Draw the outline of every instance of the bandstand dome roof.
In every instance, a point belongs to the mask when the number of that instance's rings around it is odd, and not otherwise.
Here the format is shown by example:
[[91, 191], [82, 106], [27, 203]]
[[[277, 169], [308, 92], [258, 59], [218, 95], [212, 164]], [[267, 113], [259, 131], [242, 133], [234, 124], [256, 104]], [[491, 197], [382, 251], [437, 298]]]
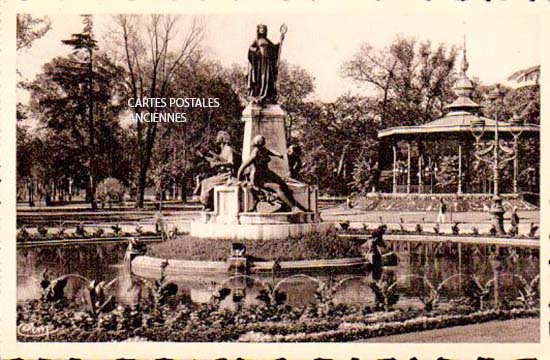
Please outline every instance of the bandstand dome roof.
[[[428, 123], [420, 125], [393, 127], [382, 130], [378, 132], [378, 138], [382, 139], [395, 138], [402, 139], [424, 137], [436, 137], [443, 138], [447, 136], [451, 137], [464, 136], [471, 136], [474, 125], [479, 130], [483, 123], [483, 130], [487, 137], [492, 137], [494, 133], [496, 120], [476, 115], [466, 111], [452, 111], [443, 117]], [[500, 136], [508, 137], [512, 133], [520, 133], [530, 136], [537, 135], [540, 131], [539, 125], [531, 124], [517, 124], [499, 120], [498, 125]]]
[[[484, 138], [493, 138], [496, 124], [496, 120], [483, 117], [478, 115], [481, 106], [471, 99], [474, 88], [474, 84], [468, 77], [466, 73], [469, 66], [466, 57], [466, 51], [464, 46], [462, 69], [461, 73], [453, 88], [457, 97], [454, 102], [444, 107], [449, 111], [445, 116], [425, 124], [419, 125], [392, 127], [378, 131], [378, 138], [397, 141], [424, 138], [436, 138], [440, 139], [462, 137], [473, 137], [472, 132], [480, 133], [482, 129]], [[504, 138], [509, 138], [514, 134], [520, 133], [524, 136], [530, 137], [539, 135], [540, 129], [539, 125], [531, 124], [522, 124], [515, 120], [509, 121], [498, 120], [499, 135]]]

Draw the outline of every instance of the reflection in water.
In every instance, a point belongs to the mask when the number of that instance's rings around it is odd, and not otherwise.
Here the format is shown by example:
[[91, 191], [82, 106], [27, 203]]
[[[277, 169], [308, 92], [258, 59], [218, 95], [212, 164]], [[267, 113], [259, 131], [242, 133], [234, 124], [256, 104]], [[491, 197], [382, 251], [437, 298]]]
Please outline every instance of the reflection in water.
[[[516, 298], [519, 293], [518, 289], [537, 277], [539, 273], [539, 249], [517, 248], [489, 245], [470, 245], [451, 243], [430, 243], [391, 241], [390, 246], [400, 259], [398, 266], [391, 269], [392, 276], [396, 279], [390, 282], [400, 296], [399, 306], [422, 306], [423, 302], [430, 301], [434, 288], [438, 290], [439, 301], [444, 302], [449, 299], [462, 296], [470, 290], [474, 280], [482, 288], [492, 288], [489, 298], [502, 300]], [[270, 274], [263, 276], [193, 275], [170, 276], [166, 280], [178, 285], [178, 297], [188, 302], [203, 303], [217, 299], [222, 307], [234, 308], [243, 305], [260, 305], [266, 301], [264, 292], [276, 290], [278, 298], [291, 306], [302, 306], [319, 301], [321, 287], [329, 288], [334, 303], [359, 304], [364, 305], [373, 303], [374, 296], [369, 286], [370, 274], [337, 274], [324, 272], [305, 275], [282, 274], [274, 279]], [[39, 298], [41, 293], [40, 281], [45, 270], [52, 280], [66, 274], [78, 274], [91, 280], [106, 281], [105, 289], [121, 302], [134, 303], [151, 294], [155, 279], [145, 279], [130, 275], [128, 269], [123, 263], [125, 244], [112, 245], [91, 245], [75, 247], [42, 248], [17, 250], [17, 293], [19, 302]], [[67, 287], [74, 298], [80, 296], [83, 285], [75, 282]]]
[[41, 290], [40, 283], [45, 271], [51, 280], [67, 274], [77, 274], [91, 280], [110, 281], [122, 274], [123, 266], [122, 261], [127, 244], [116, 244], [114, 245], [88, 245], [64, 247], [48, 247], [29, 249], [17, 249], [17, 295], [18, 301], [22, 301], [39, 298]]

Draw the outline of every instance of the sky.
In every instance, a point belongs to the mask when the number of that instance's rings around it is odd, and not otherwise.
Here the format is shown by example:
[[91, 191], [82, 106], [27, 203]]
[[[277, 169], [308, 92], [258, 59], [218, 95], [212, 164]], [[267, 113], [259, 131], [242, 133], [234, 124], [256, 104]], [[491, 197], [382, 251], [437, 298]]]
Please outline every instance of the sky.
[[[355, 15], [343, 14], [233, 14], [200, 16], [207, 29], [203, 44], [208, 57], [218, 60], [225, 65], [237, 64], [246, 65], [247, 49], [254, 37], [257, 24], [262, 23], [268, 25], [270, 40], [279, 42], [279, 26], [285, 22], [288, 28], [282, 51], [282, 58], [293, 64], [302, 65], [315, 79], [315, 98], [324, 101], [331, 101], [348, 91], [356, 93], [369, 92], [349, 79], [341, 78], [340, 71], [341, 65], [357, 51], [362, 43], [366, 42], [376, 48], [388, 47], [398, 36], [413, 37], [420, 41], [428, 40], [435, 44], [441, 43], [461, 47], [465, 35], [469, 65], [468, 76], [478, 78], [483, 84], [507, 83], [506, 78], [515, 71], [540, 63], [540, 19], [535, 13], [523, 14], [505, 14], [478, 12], [461, 12], [450, 16], [434, 12], [426, 13], [379, 13], [375, 11]], [[29, 50], [23, 50], [17, 54], [17, 67], [24, 77], [30, 80], [41, 71], [42, 66], [54, 57], [71, 53], [71, 48], [61, 44], [61, 40], [69, 38], [70, 34], [80, 32], [83, 26], [79, 15], [47, 14], [52, 20], [52, 29], [41, 39], [37, 40]], [[100, 41], [98, 47], [109, 47], [104, 40], [113, 27], [111, 15], [94, 15], [95, 33]], [[20, 99], [25, 101], [26, 95], [19, 93]]]

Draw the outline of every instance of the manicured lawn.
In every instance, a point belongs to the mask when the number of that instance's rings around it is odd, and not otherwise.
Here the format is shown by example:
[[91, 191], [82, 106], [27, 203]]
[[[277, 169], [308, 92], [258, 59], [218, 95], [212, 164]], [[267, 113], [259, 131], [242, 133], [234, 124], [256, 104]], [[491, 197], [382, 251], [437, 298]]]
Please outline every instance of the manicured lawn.
[[[359, 241], [352, 239], [344, 239], [338, 238], [334, 230], [324, 234], [314, 233], [298, 238], [291, 238], [283, 240], [266, 240], [240, 241], [246, 245], [246, 253], [258, 260], [273, 260], [278, 259], [285, 261], [311, 259], [323, 259], [356, 257], [361, 256], [359, 248], [363, 241]], [[208, 239], [195, 238], [190, 236], [182, 236], [174, 240], [148, 245], [147, 255], [162, 258], [188, 260], [223, 261], [230, 257], [232, 240]]]
[[427, 343], [450, 342], [455, 343], [462, 342], [469, 343], [473, 342], [478, 343], [496, 343], [519, 342], [540, 342], [540, 318], [525, 318], [523, 319], [518, 319], [499, 321], [492, 321], [480, 324], [453, 327], [395, 335], [359, 340], [359, 342], [406, 342]]

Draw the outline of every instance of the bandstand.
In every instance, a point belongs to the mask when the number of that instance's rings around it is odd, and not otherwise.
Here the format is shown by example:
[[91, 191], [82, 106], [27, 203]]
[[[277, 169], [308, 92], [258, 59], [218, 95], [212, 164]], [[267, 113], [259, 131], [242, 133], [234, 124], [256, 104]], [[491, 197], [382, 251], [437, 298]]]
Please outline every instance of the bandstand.
[[[472, 100], [475, 85], [467, 76], [468, 63], [464, 52], [461, 73], [454, 87], [456, 98], [454, 102], [446, 106], [447, 113], [439, 119], [420, 125], [392, 127], [379, 131], [378, 136], [381, 142], [381, 154], [386, 154], [386, 158], [382, 158], [382, 169], [384, 174], [391, 174], [391, 186], [386, 186], [386, 190], [394, 194], [423, 194], [442, 193], [460, 195], [467, 193], [483, 195], [491, 197], [500, 195], [501, 172], [507, 166], [511, 167], [506, 179], [509, 185], [505, 191], [509, 194], [517, 194], [523, 191], [538, 193], [537, 189], [521, 189], [518, 183], [518, 177], [521, 171], [525, 171], [529, 166], [538, 172], [538, 164], [520, 164], [519, 156], [522, 141], [539, 138], [539, 125], [525, 123], [518, 117], [508, 120], [486, 118], [480, 115], [481, 106]], [[486, 164], [489, 170], [491, 179], [484, 189], [472, 186], [470, 180], [475, 169], [472, 165], [475, 161]], [[444, 186], [433, 182], [444, 166], [448, 169], [452, 166], [453, 179]], [[438, 153], [433, 156], [434, 147], [445, 150], [446, 154]], [[499, 101], [499, 94], [495, 94], [493, 100]]]

